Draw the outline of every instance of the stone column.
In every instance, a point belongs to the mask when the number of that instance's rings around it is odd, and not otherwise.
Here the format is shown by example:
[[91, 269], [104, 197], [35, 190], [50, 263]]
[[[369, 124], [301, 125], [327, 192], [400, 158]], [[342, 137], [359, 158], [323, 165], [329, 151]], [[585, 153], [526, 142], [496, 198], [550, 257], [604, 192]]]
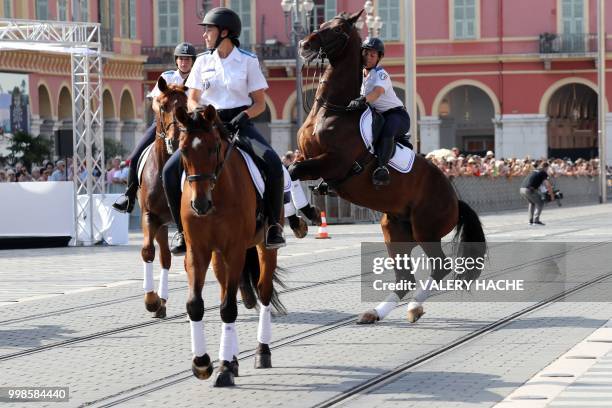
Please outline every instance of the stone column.
[[41, 132], [41, 127], [44, 121], [44, 120], [37, 115], [32, 114], [34, 115], [31, 115], [30, 125], [30, 129], [29, 131], [30, 135], [35, 136], [39, 136]]
[[528, 155], [533, 159], [537, 159], [548, 156], [548, 143], [547, 124], [549, 119], [546, 115], [540, 114], [510, 114], [501, 116], [496, 128], [495, 137], [495, 156], [498, 158], [511, 158], [509, 157], [523, 158]]
[[131, 151], [134, 149], [136, 141], [136, 130], [139, 123], [135, 120], [127, 120], [121, 122], [121, 137], [120, 141], [123, 146], [127, 151]]
[[278, 155], [282, 157], [287, 151], [292, 149], [292, 144], [291, 137], [295, 138], [296, 135], [291, 134], [291, 130], [292, 126], [291, 122], [287, 121], [273, 121], [269, 124], [270, 130], [270, 143], [271, 145]]
[[438, 117], [432, 116], [424, 116], [419, 119], [420, 131], [420, 140], [421, 144], [420, 148], [420, 152], [424, 154], [440, 148], [440, 129], [441, 121]]
[[103, 130], [104, 138], [109, 138], [117, 141], [121, 141], [121, 122], [116, 118], [111, 118], [103, 120]]

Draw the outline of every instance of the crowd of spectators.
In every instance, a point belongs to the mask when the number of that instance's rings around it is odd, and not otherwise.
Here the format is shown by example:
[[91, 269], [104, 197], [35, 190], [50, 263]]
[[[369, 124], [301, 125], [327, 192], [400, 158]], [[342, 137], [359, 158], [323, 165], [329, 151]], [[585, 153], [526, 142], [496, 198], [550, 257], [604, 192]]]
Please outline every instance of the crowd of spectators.
[[[553, 177], [562, 176], [584, 176], [593, 177], [599, 174], [599, 162], [598, 158], [590, 159], [578, 159], [573, 161], [568, 158], [533, 159], [529, 157], [521, 158], [495, 158], [493, 151], [488, 151], [484, 157], [478, 155], [462, 154], [457, 147], [450, 149], [440, 149], [429, 153], [425, 157], [440, 168], [449, 177], [524, 177], [539, 166], [542, 160], [546, 160], [550, 163], [549, 172]], [[0, 169], [0, 182], [55, 181], [73, 180], [73, 173], [72, 158], [65, 160], [59, 160], [55, 162], [44, 160], [41, 165], [33, 165], [30, 170], [21, 162]], [[110, 192], [122, 192], [127, 182], [129, 166], [118, 156], [106, 162], [106, 182]], [[294, 161], [299, 154], [299, 150], [286, 152], [281, 158], [283, 163], [287, 168]], [[83, 167], [79, 172], [79, 177], [84, 180], [88, 171]], [[610, 168], [607, 173], [610, 177]]]
[[[0, 167], [0, 182], [27, 182], [50, 181], [68, 181], [73, 180], [74, 172], [72, 158], [65, 159], [61, 159], [54, 162], [45, 159], [40, 165], [32, 165], [30, 169], [21, 162], [17, 162], [14, 166], [10, 166]], [[119, 156], [108, 161], [106, 168], [106, 181], [109, 186], [116, 185], [124, 188], [127, 181], [128, 167], [125, 162]], [[84, 164], [78, 172], [79, 179], [84, 180], [87, 176], [87, 170]], [[99, 177], [99, 174], [94, 173], [94, 176]]]
[[462, 154], [457, 147], [452, 149], [441, 149], [430, 153], [425, 157], [437, 166], [449, 177], [488, 177], [492, 178], [499, 177], [524, 177], [539, 166], [543, 160], [548, 161], [550, 175], [554, 177], [563, 176], [582, 176], [593, 177], [599, 175], [599, 160], [596, 158], [588, 160], [580, 158], [574, 161], [568, 158], [533, 159], [528, 156], [524, 158], [496, 158], [491, 150], [487, 152], [484, 157], [478, 155]]

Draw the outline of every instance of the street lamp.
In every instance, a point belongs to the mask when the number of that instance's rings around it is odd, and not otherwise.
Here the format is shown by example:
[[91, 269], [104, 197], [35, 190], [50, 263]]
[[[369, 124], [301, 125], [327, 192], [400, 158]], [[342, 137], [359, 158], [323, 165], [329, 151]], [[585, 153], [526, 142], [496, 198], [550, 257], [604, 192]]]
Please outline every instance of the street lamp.
[[364, 18], [365, 20], [361, 19], [355, 24], [359, 31], [363, 28], [364, 22], [367, 26], [368, 30], [368, 36], [373, 37], [378, 37], [382, 28], [383, 24], [382, 17], [374, 15], [374, 6], [372, 0], [367, 0], [364, 4], [363, 8], [366, 14]]
[[[282, 0], [281, 4], [285, 17], [285, 27], [286, 33], [295, 49], [296, 57], [295, 67], [296, 87], [296, 99], [297, 121], [298, 128], [302, 124], [304, 119], [303, 102], [301, 89], [302, 83], [302, 61], [298, 51], [298, 45], [300, 40], [310, 32], [308, 21], [315, 5], [312, 0]], [[305, 11], [306, 18], [304, 25], [303, 14]], [[290, 18], [292, 18], [292, 25], [290, 25]]]

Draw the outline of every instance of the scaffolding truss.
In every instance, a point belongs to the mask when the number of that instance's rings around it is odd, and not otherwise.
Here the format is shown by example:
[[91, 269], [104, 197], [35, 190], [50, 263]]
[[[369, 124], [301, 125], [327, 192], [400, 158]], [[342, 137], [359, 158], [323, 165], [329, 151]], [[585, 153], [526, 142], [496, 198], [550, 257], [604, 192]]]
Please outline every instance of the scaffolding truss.
[[[75, 245], [93, 245], [101, 234], [102, 227], [94, 222], [94, 204], [93, 194], [105, 194], [105, 174], [104, 145], [102, 123], [102, 70], [100, 32], [99, 23], [0, 19], [0, 49], [25, 49], [52, 52], [69, 53], [71, 57], [72, 106], [73, 124], [73, 164]], [[87, 200], [78, 200], [78, 196], [87, 194]]]

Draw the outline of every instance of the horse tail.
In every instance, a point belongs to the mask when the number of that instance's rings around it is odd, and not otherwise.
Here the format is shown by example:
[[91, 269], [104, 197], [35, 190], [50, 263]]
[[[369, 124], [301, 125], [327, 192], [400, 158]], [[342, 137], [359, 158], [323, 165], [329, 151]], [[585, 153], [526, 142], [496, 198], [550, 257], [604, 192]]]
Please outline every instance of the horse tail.
[[[259, 298], [259, 294], [257, 289], [260, 277], [260, 266], [258, 253], [256, 247], [247, 248], [245, 263], [242, 274], [240, 287], [244, 304], [249, 309], [257, 306], [257, 298]], [[280, 272], [284, 272], [284, 268], [277, 267], [273, 275], [273, 288], [271, 300], [271, 304], [276, 314], [283, 315], [287, 313], [286, 309], [280, 300], [278, 292], [276, 288], [277, 285], [283, 288], [286, 287], [280, 276]]]
[[457, 257], [468, 258], [474, 259], [474, 267], [465, 269], [464, 273], [455, 273], [455, 278], [466, 281], [473, 281], [479, 277], [484, 267], [484, 259], [487, 249], [485, 236], [480, 219], [476, 213], [465, 201], [458, 200], [459, 213], [459, 217], [453, 241], [455, 245], [455, 252]]

